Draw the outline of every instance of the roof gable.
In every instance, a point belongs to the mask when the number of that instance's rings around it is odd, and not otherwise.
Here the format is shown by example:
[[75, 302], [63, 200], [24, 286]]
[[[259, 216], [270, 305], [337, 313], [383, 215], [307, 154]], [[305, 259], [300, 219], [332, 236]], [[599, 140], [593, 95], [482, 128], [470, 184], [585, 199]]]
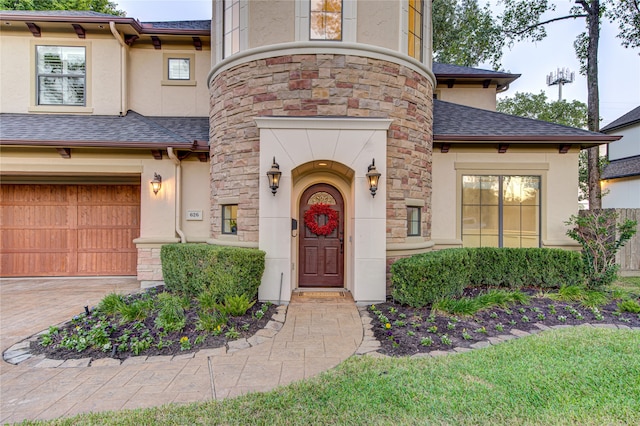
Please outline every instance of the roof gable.
[[608, 132], [624, 127], [638, 123], [640, 123], [640, 106], [639, 106], [625, 114], [606, 126], [601, 129], [602, 132]]

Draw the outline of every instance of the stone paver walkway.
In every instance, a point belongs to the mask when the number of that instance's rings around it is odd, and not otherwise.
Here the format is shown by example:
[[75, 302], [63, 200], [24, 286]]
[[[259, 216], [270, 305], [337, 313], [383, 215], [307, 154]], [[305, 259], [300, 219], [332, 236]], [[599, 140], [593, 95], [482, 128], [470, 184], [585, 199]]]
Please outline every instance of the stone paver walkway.
[[[90, 367], [69, 365], [52, 368], [42, 365], [43, 359], [30, 359], [16, 366], [2, 362], [0, 373], [0, 422], [16, 422], [26, 419], [47, 419], [87, 412], [156, 406], [171, 402], [182, 403], [231, 397], [254, 391], [264, 391], [318, 374], [337, 365], [356, 351], [363, 339], [362, 321], [353, 300], [347, 297], [321, 297], [295, 296], [286, 310], [286, 320], [282, 326], [277, 320], [254, 336], [251, 348], [248, 342], [241, 341], [226, 348], [199, 351], [194, 355], [187, 354], [174, 357], [133, 357], [119, 365], [110, 365], [104, 361], [95, 363]], [[69, 318], [80, 311], [85, 304], [95, 304], [111, 287], [95, 300], [87, 299], [77, 295], [86, 286], [83, 282], [58, 284], [61, 289], [50, 287], [47, 295], [41, 294], [39, 299], [24, 298], [28, 288], [13, 291], [16, 283], [2, 281], [2, 308], [0, 329], [3, 349], [53, 324]], [[47, 310], [45, 324], [15, 326], [10, 321], [20, 321], [19, 309], [8, 309], [5, 316], [5, 306], [11, 307], [19, 298], [26, 322], [43, 312], [38, 305], [59, 306], [60, 314]], [[68, 307], [66, 296], [74, 295], [82, 301], [73, 299]], [[282, 307], [278, 316], [284, 317]], [[9, 336], [5, 339], [5, 327]], [[113, 285], [102, 281], [107, 287]], [[75, 365], [86, 365], [85, 361]]]

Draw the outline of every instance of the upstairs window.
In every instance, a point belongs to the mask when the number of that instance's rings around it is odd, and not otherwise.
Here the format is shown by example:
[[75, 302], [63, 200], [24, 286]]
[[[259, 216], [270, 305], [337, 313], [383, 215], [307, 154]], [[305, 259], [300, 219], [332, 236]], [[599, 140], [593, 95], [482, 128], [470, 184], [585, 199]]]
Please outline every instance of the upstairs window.
[[191, 76], [190, 71], [190, 58], [168, 58], [168, 80], [190, 80]]
[[223, 21], [223, 38], [224, 42], [223, 49], [223, 57], [226, 58], [240, 51], [240, 0], [224, 0], [223, 3], [224, 10]]
[[409, 10], [408, 33], [408, 55], [422, 62], [423, 58], [423, 21], [424, 9], [423, 0], [409, 0]]
[[37, 105], [56, 105], [85, 106], [86, 102], [86, 54], [85, 47], [59, 46], [36, 46], [37, 77]]
[[342, 40], [342, 0], [311, 0], [310, 7], [310, 40], [334, 40], [338, 41]]

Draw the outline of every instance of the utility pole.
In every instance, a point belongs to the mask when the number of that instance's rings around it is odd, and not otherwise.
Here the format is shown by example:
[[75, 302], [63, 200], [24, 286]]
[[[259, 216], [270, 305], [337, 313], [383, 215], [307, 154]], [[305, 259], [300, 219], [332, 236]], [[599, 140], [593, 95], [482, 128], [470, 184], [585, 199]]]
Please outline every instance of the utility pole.
[[558, 85], [558, 101], [562, 101], [562, 86], [565, 84], [574, 82], [575, 73], [570, 71], [568, 68], [563, 68], [565, 69], [558, 68], [554, 75], [553, 71], [546, 77], [546, 81], [548, 86]]

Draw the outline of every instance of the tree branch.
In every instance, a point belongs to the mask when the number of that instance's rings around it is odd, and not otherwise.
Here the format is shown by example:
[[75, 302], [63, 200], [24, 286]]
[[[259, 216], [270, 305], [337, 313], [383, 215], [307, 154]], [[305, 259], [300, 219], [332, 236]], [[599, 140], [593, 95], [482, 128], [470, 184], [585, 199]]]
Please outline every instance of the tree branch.
[[587, 2], [586, 0], [576, 0], [575, 3], [581, 5], [585, 10], [588, 14], [591, 14], [592, 12], [591, 8]]
[[549, 23], [561, 20], [569, 19], [584, 18], [588, 17], [588, 15], [583, 14], [579, 15], [569, 15], [561, 17], [555, 18], [542, 22], [537, 23], [529, 26], [524, 29], [519, 31], [509, 30], [505, 30], [505, 32], [514, 35], [519, 35], [523, 34], [532, 29]]

